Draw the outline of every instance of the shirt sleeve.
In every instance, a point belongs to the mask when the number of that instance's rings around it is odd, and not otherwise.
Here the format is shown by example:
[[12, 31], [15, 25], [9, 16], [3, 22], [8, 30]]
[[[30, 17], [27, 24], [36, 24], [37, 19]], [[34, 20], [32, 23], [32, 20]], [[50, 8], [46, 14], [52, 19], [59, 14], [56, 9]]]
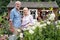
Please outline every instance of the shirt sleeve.
[[10, 13], [10, 21], [13, 21], [14, 17], [14, 12], [12, 10]]
[[30, 15], [30, 22], [33, 26], [34, 22], [32, 15]]

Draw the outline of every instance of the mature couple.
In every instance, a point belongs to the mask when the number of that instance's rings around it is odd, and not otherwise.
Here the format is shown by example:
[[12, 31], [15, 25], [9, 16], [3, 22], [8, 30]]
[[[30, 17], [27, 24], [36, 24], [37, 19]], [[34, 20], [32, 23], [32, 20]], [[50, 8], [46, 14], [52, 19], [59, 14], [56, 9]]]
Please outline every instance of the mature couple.
[[23, 17], [20, 12], [21, 11], [19, 11], [21, 6], [21, 2], [20, 1], [16, 1], [15, 3], [15, 7], [11, 10], [10, 15], [10, 21], [9, 19], [10, 23], [10, 30], [15, 34], [17, 34], [17, 29], [21, 29], [22, 27], [22, 29], [28, 27], [28, 26], [32, 26], [33, 24], [33, 18], [29, 13], [29, 11], [27, 7], [23, 8]]

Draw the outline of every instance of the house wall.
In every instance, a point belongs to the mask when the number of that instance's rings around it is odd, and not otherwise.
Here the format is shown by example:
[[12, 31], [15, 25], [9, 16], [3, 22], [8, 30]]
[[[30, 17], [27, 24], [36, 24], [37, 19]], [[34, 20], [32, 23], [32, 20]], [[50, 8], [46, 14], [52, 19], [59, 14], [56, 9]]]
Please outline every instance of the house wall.
[[8, 20], [10, 17], [10, 12], [12, 8], [8, 8]]
[[[57, 20], [58, 15], [57, 17], [58, 9], [59, 8], [54, 8], [53, 11], [54, 12], [56, 16], [55, 19]], [[12, 8], [8, 8], [8, 19], [10, 15], [10, 12]], [[38, 8], [37, 11], [37, 13], [42, 11], [40, 10], [43, 10], [43, 8]], [[48, 8], [45, 9], [48, 10]]]
[[[56, 21], [58, 17], [58, 8], [53, 8], [53, 12], [54, 12], [56, 17], [55, 18]], [[41, 13], [41, 10], [43, 10], [43, 8], [39, 8], [38, 11], [39, 12]], [[47, 10], [49, 10], [49, 8], [44, 9]]]
[[57, 21], [58, 17], [58, 8], [54, 8], [53, 10], [56, 16], [55, 18]]

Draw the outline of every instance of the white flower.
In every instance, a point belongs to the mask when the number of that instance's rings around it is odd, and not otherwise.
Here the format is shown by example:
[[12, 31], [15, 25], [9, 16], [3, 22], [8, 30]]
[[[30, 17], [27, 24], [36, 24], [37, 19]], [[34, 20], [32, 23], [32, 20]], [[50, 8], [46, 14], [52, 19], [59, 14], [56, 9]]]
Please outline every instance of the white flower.
[[42, 27], [45, 28], [47, 27]]
[[60, 20], [57, 21], [60, 23]]
[[60, 29], [60, 25], [55, 26], [59, 29]]
[[38, 26], [40, 25], [40, 22], [36, 22], [35, 25]]
[[42, 23], [39, 27], [43, 27]]
[[58, 28], [60, 27], [60, 25], [55, 26]]
[[45, 23], [41, 25], [45, 26], [48, 24]]
[[1, 36], [3, 36], [2, 34]]
[[27, 30], [30, 30], [32, 28], [29, 26], [28, 25]]
[[55, 20], [55, 24], [58, 24], [57, 20], [56, 22]]
[[33, 25], [32, 30], [35, 30], [36, 26], [34, 26]]
[[39, 27], [42, 28], [40, 27], [44, 27], [48, 24], [44, 23], [42, 24], [40, 24]]
[[21, 30], [19, 29], [16, 30], [19, 32], [21, 32]]
[[32, 20], [34, 21], [34, 25], [37, 21], [37, 20]]
[[32, 34], [35, 32], [33, 30], [29, 30], [29, 33]]
[[47, 22], [47, 20], [44, 20], [44, 22]]
[[51, 13], [49, 19], [50, 20], [54, 20], [55, 16], [55, 14], [53, 13]]
[[45, 23], [41, 24], [40, 24], [39, 28], [45, 28], [47, 27], [44, 27], [48, 25]]
[[49, 21], [47, 21], [47, 23], [49, 26], [51, 22]]
[[20, 38], [23, 38], [23, 33], [20, 33]]
[[23, 28], [24, 31], [28, 30], [26, 29], [28, 28]]

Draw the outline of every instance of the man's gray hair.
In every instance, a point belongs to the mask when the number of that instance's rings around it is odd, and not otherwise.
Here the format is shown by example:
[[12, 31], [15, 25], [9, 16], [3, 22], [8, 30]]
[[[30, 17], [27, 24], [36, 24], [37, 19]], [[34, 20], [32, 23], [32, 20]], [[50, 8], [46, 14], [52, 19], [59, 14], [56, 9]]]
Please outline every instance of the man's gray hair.
[[19, 3], [20, 4], [22, 3], [20, 1], [16, 1], [15, 4]]

